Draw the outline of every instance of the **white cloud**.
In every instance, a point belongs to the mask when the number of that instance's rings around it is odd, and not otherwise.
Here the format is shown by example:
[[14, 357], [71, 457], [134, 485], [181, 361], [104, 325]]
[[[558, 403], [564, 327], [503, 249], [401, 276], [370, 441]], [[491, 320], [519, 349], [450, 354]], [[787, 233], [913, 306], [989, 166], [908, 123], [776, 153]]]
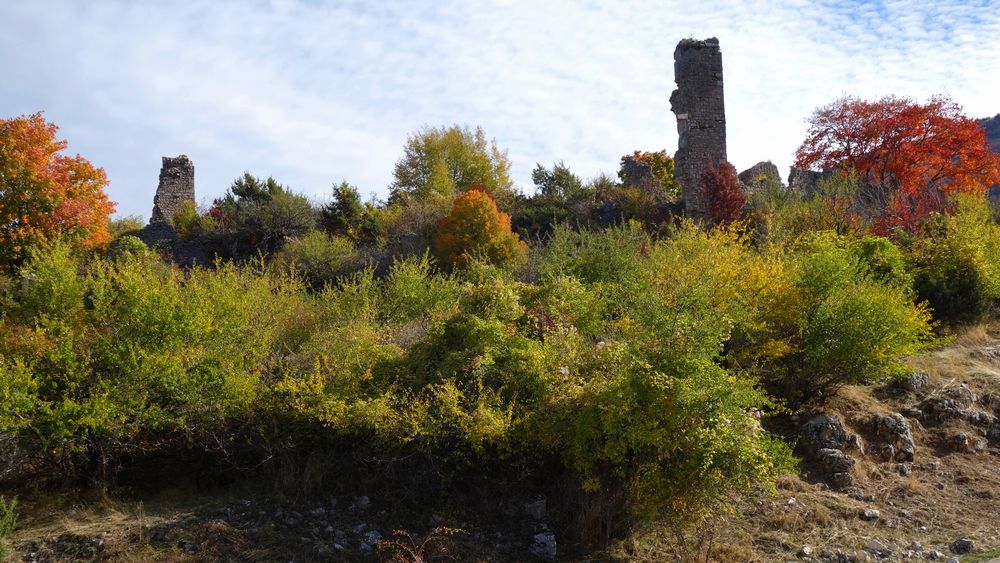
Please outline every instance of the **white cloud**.
[[287, 0], [254, 3], [210, 1], [140, 3], [103, 1], [37, 0], [0, 4], [6, 32], [0, 36], [0, 61], [6, 77], [0, 84], [0, 105], [7, 116], [45, 109], [75, 150], [107, 169], [121, 213], [148, 215], [161, 156], [188, 153], [196, 163], [199, 196], [207, 200], [219, 195], [242, 170], [274, 177], [320, 199], [342, 178], [383, 196], [407, 134], [425, 125], [478, 124], [510, 151], [516, 179], [527, 187], [534, 162], [549, 164], [561, 159], [583, 176], [616, 169], [619, 156], [635, 149], [676, 149], [676, 126], [667, 101], [673, 86], [672, 50], [681, 37], [720, 37], [724, 57], [730, 159], [740, 169], [770, 158], [786, 172], [811, 110], [845, 92], [870, 97], [893, 93], [921, 98], [946, 91], [975, 116], [1000, 112], [1000, 3], [890, 1], [879, 3], [722, 0], [702, 3], [635, 0], [628, 2], [437, 1], [388, 3]]

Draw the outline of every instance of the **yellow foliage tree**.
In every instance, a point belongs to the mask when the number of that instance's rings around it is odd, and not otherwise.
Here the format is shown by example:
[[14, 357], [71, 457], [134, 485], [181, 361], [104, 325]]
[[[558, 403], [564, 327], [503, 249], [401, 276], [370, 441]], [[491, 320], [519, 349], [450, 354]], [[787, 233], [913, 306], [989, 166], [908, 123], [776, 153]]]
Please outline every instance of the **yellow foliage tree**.
[[457, 198], [454, 202], [451, 212], [438, 223], [433, 240], [436, 253], [445, 264], [454, 267], [462, 267], [475, 258], [483, 258], [494, 264], [504, 265], [513, 263], [525, 256], [527, 252], [527, 246], [511, 229], [511, 219], [508, 214], [500, 212], [493, 198], [481, 185], [477, 185]]

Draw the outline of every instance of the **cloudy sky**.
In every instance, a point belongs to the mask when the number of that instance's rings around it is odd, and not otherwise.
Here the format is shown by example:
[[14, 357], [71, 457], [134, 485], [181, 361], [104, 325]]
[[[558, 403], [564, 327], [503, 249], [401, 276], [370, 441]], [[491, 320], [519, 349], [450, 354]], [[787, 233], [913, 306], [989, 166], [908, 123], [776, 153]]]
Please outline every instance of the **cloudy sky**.
[[204, 203], [219, 195], [244, 169], [260, 176], [272, 175], [295, 190], [324, 200], [332, 183], [346, 179], [366, 193], [384, 196], [407, 135], [424, 125], [479, 124], [509, 153], [516, 182], [528, 189], [533, 165], [563, 161], [583, 177], [616, 170], [620, 155], [636, 150], [676, 149], [676, 124], [667, 102], [673, 86], [672, 52], [681, 37], [719, 37], [723, 53], [730, 159], [740, 171], [761, 160], [773, 160], [785, 175], [805, 129], [804, 119], [816, 107], [846, 93], [870, 98], [892, 93], [919, 98], [941, 93], [951, 95], [973, 117], [1000, 113], [1000, 0], [918, 2], [772, 1], [433, 0], [424, 2], [323, 0], [223, 1], [1, 0], [0, 5], [0, 113], [4, 118], [44, 110], [74, 151], [106, 169], [120, 214], [149, 216], [162, 155], [188, 154], [195, 162], [198, 196]]

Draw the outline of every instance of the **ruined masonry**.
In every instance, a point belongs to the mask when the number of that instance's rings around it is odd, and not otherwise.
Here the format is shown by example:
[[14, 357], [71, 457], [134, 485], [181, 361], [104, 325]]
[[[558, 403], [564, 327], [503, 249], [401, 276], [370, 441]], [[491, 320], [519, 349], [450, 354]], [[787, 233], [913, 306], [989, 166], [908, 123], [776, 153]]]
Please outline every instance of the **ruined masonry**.
[[185, 154], [177, 157], [163, 157], [158, 186], [154, 199], [154, 204], [149, 224], [138, 233], [138, 237], [150, 247], [158, 246], [163, 243], [172, 243], [178, 238], [172, 224], [174, 216], [184, 201], [195, 201], [194, 174], [194, 164]]
[[626, 156], [622, 158], [621, 167], [621, 174], [624, 185], [639, 188], [647, 192], [658, 193], [663, 189], [660, 183], [656, 178], [653, 172], [652, 166], [648, 163], [638, 159], [633, 156]]
[[159, 183], [155, 197], [150, 223], [165, 221], [172, 222], [174, 216], [184, 201], [195, 201], [194, 170], [193, 162], [184, 154], [177, 157], [163, 157], [159, 178]]
[[722, 58], [718, 39], [710, 38], [705, 40], [685, 39], [679, 42], [674, 53], [674, 71], [677, 88], [670, 97], [671, 111], [676, 114], [679, 137], [678, 150], [675, 155], [675, 175], [682, 188], [686, 216], [703, 220], [709, 215], [707, 198], [701, 184], [701, 177], [707, 165], [717, 166], [721, 162], [727, 160], [726, 149], [726, 124], [724, 107]]

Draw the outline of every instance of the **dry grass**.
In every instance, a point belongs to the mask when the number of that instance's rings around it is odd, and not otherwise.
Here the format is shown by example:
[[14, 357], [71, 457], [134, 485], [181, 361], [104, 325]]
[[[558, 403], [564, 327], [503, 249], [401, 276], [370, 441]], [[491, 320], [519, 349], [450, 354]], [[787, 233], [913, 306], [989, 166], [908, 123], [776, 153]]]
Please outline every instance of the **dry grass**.
[[[896, 546], [896, 558], [915, 540], [927, 548], [949, 553], [948, 545], [959, 537], [971, 537], [985, 550], [1000, 546], [1000, 520], [994, 518], [1000, 493], [1000, 451], [992, 449], [975, 454], [948, 453], [935, 447], [946, 433], [961, 430], [981, 437], [983, 431], [956, 420], [927, 430], [917, 420], [909, 419], [918, 448], [912, 472], [904, 476], [896, 463], [884, 463], [873, 454], [859, 459], [855, 469], [856, 481], [865, 500], [859, 500], [794, 475], [779, 479], [777, 497], [751, 501], [738, 513], [717, 524], [719, 537], [713, 552], [713, 560], [724, 562], [763, 562], [795, 560], [801, 547], [809, 545], [815, 555], [825, 551], [855, 553], [873, 539]], [[947, 346], [910, 361], [914, 368], [929, 372], [930, 385], [925, 396], [895, 395], [875, 387], [855, 386], [844, 388], [827, 406], [829, 412], [839, 413], [848, 424], [861, 424], [875, 413], [897, 412], [949, 387], [966, 384], [977, 393], [981, 408], [1000, 408], [1000, 365], [989, 362], [980, 351], [1000, 344], [1000, 325], [977, 326], [955, 336]], [[662, 529], [647, 531], [636, 543], [647, 547], [636, 560], [676, 560]], [[864, 509], [879, 509], [880, 517], [872, 522], [859, 517]]]

